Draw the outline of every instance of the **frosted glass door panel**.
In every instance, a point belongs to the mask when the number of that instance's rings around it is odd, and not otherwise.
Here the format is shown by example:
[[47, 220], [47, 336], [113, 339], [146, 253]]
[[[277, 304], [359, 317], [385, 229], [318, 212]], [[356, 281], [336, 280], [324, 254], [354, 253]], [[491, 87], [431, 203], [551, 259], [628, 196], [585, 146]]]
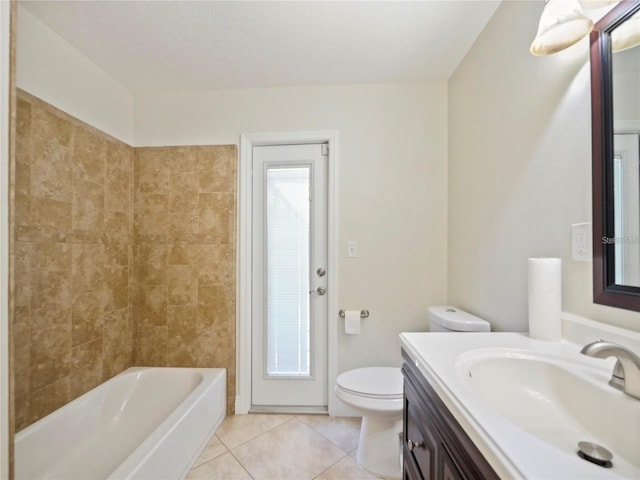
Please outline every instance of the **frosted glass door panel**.
[[267, 348], [267, 376], [309, 376], [311, 372], [310, 365], [310, 307], [309, 303], [310, 277], [309, 273], [310, 247], [310, 166], [293, 168], [285, 167], [269, 167], [266, 172], [267, 205], [266, 218]]

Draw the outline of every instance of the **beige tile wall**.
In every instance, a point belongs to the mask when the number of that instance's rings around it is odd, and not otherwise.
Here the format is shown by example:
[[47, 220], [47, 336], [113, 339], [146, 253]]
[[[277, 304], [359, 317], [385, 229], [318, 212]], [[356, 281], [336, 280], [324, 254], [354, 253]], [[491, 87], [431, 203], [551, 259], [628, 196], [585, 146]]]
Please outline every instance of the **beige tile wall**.
[[14, 246], [14, 296], [15, 308], [13, 324], [14, 348], [14, 387], [16, 430], [22, 428], [130, 366], [132, 361], [132, 327], [129, 300], [129, 285], [132, 274], [131, 175], [134, 149], [69, 116], [23, 91], [18, 91], [16, 128]]
[[134, 313], [137, 323], [136, 365], [200, 367], [225, 367], [228, 371], [228, 412], [233, 412], [235, 395], [235, 251], [236, 168], [237, 158], [236, 145], [226, 146], [137, 148], [135, 152], [134, 169], [134, 257], [136, 273], [136, 291]]
[[87, 125], [23, 91], [18, 91], [16, 132], [13, 275], [14, 392], [16, 431], [21, 429], [133, 364], [151, 366], [221, 367], [228, 368], [228, 412], [233, 412], [235, 395], [235, 230], [237, 149], [231, 146], [139, 148], [135, 149]]

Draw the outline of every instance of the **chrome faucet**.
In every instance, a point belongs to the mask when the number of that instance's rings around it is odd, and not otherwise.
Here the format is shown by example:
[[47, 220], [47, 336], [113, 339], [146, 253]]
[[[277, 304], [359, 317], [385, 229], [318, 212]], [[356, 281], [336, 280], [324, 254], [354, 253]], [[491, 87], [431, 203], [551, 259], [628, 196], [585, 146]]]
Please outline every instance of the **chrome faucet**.
[[580, 353], [597, 358], [607, 358], [613, 356], [617, 359], [609, 384], [615, 388], [622, 390], [626, 394], [640, 400], [640, 356], [624, 346], [602, 340], [591, 343], [583, 347]]

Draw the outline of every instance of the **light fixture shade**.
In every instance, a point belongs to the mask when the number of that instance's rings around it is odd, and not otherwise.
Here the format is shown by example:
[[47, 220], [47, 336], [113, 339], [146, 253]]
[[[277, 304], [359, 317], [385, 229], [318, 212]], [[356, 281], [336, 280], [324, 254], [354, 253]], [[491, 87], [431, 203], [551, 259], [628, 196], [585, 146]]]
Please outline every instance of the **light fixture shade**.
[[583, 10], [599, 9], [604, 7], [608, 7], [614, 4], [619, 2], [619, 0], [580, 0], [580, 4]]
[[577, 0], [548, 0], [545, 6], [540, 19], [537, 33], [529, 51], [534, 55], [547, 55], [556, 53], [576, 43], [585, 36], [590, 33], [594, 26], [593, 21], [584, 15]]
[[618, 52], [631, 48], [640, 44], [640, 13], [634, 15], [612, 31], [611, 34], [612, 52]]

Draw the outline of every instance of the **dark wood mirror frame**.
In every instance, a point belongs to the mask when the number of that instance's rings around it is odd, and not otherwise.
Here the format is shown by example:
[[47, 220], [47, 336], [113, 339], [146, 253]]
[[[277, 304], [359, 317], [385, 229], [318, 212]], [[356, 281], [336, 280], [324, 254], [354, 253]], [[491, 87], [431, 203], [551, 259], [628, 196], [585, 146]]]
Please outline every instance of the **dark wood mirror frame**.
[[622, 1], [596, 24], [590, 36], [591, 90], [592, 124], [592, 173], [593, 235], [593, 290], [595, 303], [636, 311], [640, 311], [640, 287], [615, 284], [615, 276], [614, 245], [603, 243], [603, 237], [614, 237], [613, 192], [613, 168], [614, 142], [612, 69], [611, 32], [640, 9], [640, 0]]

